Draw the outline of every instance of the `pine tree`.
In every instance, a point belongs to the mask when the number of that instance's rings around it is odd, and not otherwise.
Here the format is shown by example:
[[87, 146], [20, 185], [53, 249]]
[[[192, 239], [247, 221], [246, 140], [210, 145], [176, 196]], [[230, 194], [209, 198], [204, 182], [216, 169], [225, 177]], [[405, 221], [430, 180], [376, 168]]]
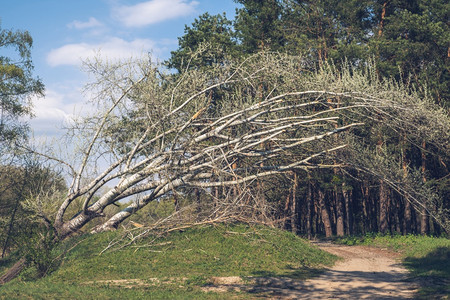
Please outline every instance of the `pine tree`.
[[186, 68], [194, 68], [207, 67], [224, 60], [226, 56], [232, 56], [236, 55], [236, 43], [231, 21], [227, 19], [225, 14], [212, 16], [206, 13], [195, 19], [191, 26], [185, 26], [184, 35], [179, 38], [179, 48], [175, 51], [171, 51], [171, 57], [168, 61], [168, 66], [177, 69], [180, 73]]
[[241, 51], [246, 54], [255, 53], [259, 51], [282, 51], [284, 46], [284, 34], [281, 27], [282, 23], [281, 16], [282, 10], [282, 6], [279, 0], [236, 0], [234, 1], [244, 6], [236, 10], [237, 14], [234, 24], [240, 44]]

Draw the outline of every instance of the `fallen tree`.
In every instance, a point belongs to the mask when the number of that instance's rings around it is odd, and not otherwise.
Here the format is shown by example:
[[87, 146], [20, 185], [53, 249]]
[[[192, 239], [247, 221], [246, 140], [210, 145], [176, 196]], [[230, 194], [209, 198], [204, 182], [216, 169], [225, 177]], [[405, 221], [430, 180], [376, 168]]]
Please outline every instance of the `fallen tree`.
[[[213, 67], [208, 71], [190, 70], [182, 74], [165, 74], [147, 58], [125, 62], [101, 62], [96, 60], [86, 64], [90, 73], [97, 78], [87, 87], [94, 95], [92, 102], [97, 109], [92, 116], [86, 116], [76, 121], [71, 129], [68, 144], [77, 146], [73, 162], [45, 154], [40, 154], [66, 168], [72, 180], [67, 195], [58, 201], [50, 200], [58, 205], [52, 215], [44, 216], [46, 220], [51, 220], [59, 238], [64, 238], [78, 231], [89, 222], [104, 215], [105, 209], [125, 199], [134, 199], [128, 207], [117, 212], [93, 228], [91, 232], [99, 232], [116, 228], [122, 222], [149, 203], [174, 194], [178, 189], [192, 187], [204, 189], [221, 188], [247, 183], [289, 171], [347, 166], [345, 160], [329, 159], [330, 155], [348, 147], [347, 138], [338, 138], [343, 133], [364, 125], [367, 120], [376, 120], [394, 131], [406, 132], [411, 135], [410, 141], [424, 136], [448, 153], [448, 117], [425, 100], [419, 99], [404, 88], [393, 83], [380, 81], [371, 67], [361, 71], [349, 69], [338, 71], [331, 66], [315, 71], [308, 71], [301, 58], [284, 56], [277, 54], [258, 54], [239, 63], [227, 62]], [[409, 192], [408, 200], [423, 205], [423, 200]], [[73, 216], [73, 208], [80, 204], [80, 209]]]

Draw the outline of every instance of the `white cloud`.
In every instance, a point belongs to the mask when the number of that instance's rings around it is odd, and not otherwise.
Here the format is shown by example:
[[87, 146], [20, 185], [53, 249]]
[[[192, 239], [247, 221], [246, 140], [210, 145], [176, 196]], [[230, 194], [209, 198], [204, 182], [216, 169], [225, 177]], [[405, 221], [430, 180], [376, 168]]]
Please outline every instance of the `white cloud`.
[[54, 90], [48, 89], [44, 98], [39, 99], [34, 101], [35, 105], [34, 110], [35, 116], [37, 119], [54, 121], [59, 120], [65, 120], [72, 117], [70, 111], [72, 111], [73, 107], [71, 104], [65, 104], [67, 96], [60, 92]]
[[48, 134], [52, 135], [60, 131], [61, 127], [69, 122], [73, 119], [74, 103], [67, 103], [67, 95], [47, 88], [45, 98], [34, 99], [34, 118], [30, 120], [30, 125], [35, 134], [42, 135]]
[[139, 56], [144, 52], [153, 50], [158, 51], [154, 48], [156, 43], [148, 39], [136, 39], [130, 42], [124, 40], [119, 38], [113, 37], [102, 43], [95, 44], [83, 43], [69, 44], [56, 49], [51, 50], [47, 57], [47, 61], [50, 66], [71, 65], [79, 65], [82, 60], [88, 59], [100, 55], [109, 59], [115, 59], [135, 56]]
[[176, 0], [153, 0], [144, 2], [131, 6], [121, 6], [113, 9], [113, 16], [126, 26], [129, 27], [140, 27], [187, 15], [191, 14], [195, 11], [195, 7], [200, 3], [196, 1]]
[[93, 17], [90, 17], [88, 21], [86, 22], [84, 22], [76, 20], [72, 22], [67, 25], [70, 28], [81, 29], [85, 29], [99, 27], [103, 26], [103, 24]]

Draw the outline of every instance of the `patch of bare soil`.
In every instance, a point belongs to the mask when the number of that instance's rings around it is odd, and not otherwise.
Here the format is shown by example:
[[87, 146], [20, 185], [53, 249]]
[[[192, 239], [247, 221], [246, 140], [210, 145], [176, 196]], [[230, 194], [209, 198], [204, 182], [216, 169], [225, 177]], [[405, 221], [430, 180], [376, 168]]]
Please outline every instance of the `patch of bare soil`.
[[187, 278], [168, 278], [163, 280], [156, 278], [146, 278], [145, 280], [141, 279], [130, 279], [108, 280], [104, 280], [88, 281], [81, 284], [88, 285], [95, 285], [108, 286], [122, 288], [136, 288], [149, 287], [163, 284], [172, 285], [179, 285], [185, 282]]
[[249, 279], [247, 285], [241, 280], [234, 277], [216, 279], [207, 290], [212, 291], [239, 291], [243, 290], [266, 296], [271, 299], [412, 299], [417, 289], [416, 285], [408, 281], [408, 272], [399, 264], [399, 255], [390, 251], [368, 247], [336, 245], [329, 243], [316, 243], [317, 247], [343, 258], [330, 269], [318, 277], [304, 281], [287, 278], [277, 278], [269, 277]]
[[154, 285], [160, 282], [157, 278], [150, 278], [145, 281], [144, 281], [140, 279], [132, 279], [110, 280], [101, 280], [84, 282], [83, 284], [88, 285], [100, 285], [113, 286], [123, 288], [147, 287]]

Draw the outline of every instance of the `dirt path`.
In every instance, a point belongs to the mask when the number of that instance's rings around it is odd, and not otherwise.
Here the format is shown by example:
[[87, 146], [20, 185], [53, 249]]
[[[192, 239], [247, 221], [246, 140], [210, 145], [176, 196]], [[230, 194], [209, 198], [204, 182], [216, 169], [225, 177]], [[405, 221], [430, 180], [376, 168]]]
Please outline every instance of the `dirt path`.
[[307, 280], [304, 285], [302, 297], [312, 299], [324, 299], [328, 298], [341, 299], [412, 299], [417, 288], [411, 283], [405, 281], [407, 278], [407, 270], [402, 267], [399, 262], [399, 255], [385, 250], [361, 246], [350, 246], [336, 245], [329, 243], [316, 243], [321, 249], [344, 258], [328, 271], [316, 279]]
[[[316, 278], [304, 281], [284, 278], [254, 278], [250, 292], [266, 295], [271, 299], [412, 299], [417, 287], [414, 284], [406, 281], [408, 273], [399, 263], [399, 255], [386, 250], [360, 246], [346, 246], [327, 243], [314, 243], [320, 248], [344, 259], [337, 262], [335, 266]], [[222, 287], [226, 286], [230, 287], [234, 284], [243, 287], [238, 282], [228, 283], [222, 282]]]

